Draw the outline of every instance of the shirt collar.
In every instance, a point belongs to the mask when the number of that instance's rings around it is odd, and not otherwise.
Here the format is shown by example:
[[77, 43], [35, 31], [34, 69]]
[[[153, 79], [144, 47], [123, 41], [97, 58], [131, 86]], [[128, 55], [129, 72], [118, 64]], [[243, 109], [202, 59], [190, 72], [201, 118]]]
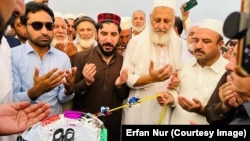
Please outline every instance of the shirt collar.
[[[23, 45], [23, 46], [25, 49], [26, 54], [35, 53], [35, 51], [29, 43], [28, 41], [24, 44]], [[50, 54], [55, 52], [55, 48], [54, 47], [50, 47], [47, 54]]]
[[[217, 73], [217, 74], [220, 73], [221, 70], [220, 69], [222, 65], [224, 65], [223, 61], [224, 62], [229, 60], [227, 60], [222, 56], [220, 54], [220, 56], [215, 63], [210, 66], [206, 66], [203, 68], [209, 68], [213, 71]], [[192, 61], [192, 65], [193, 67], [198, 66], [200, 66], [201, 67], [197, 61], [197, 59], [193, 59]]]

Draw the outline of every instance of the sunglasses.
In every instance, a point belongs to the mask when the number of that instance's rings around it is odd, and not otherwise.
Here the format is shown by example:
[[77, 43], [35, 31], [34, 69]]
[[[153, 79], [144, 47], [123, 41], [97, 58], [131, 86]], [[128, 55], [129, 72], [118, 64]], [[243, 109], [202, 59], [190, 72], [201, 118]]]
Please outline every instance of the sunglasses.
[[42, 29], [45, 24], [46, 29], [50, 31], [52, 31], [54, 28], [54, 24], [51, 22], [44, 22], [46, 23], [40, 22], [33, 22], [29, 24], [27, 22], [27, 25], [31, 25], [33, 29], [37, 31]]

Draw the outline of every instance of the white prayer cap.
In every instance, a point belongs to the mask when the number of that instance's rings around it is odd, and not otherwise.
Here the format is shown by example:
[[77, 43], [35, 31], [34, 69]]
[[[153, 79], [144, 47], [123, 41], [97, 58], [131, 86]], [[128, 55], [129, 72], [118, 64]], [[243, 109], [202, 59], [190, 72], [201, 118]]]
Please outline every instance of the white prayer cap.
[[131, 29], [132, 27], [132, 21], [131, 17], [121, 17], [121, 23], [120, 24], [121, 30]]
[[169, 7], [175, 10], [176, 8], [176, 0], [154, 0], [153, 3], [153, 10], [155, 7], [166, 6], [164, 7]]
[[205, 19], [201, 21], [199, 25], [199, 28], [206, 28], [211, 30], [219, 34], [223, 37], [224, 36], [223, 31], [223, 23], [217, 20], [213, 19]]
[[53, 12], [54, 14], [55, 19], [57, 17], [64, 19], [64, 17], [62, 13], [60, 12], [55, 11]]
[[76, 16], [74, 14], [70, 13], [66, 13], [65, 15], [64, 13], [64, 18], [67, 19], [71, 19], [75, 20], [76, 18]]

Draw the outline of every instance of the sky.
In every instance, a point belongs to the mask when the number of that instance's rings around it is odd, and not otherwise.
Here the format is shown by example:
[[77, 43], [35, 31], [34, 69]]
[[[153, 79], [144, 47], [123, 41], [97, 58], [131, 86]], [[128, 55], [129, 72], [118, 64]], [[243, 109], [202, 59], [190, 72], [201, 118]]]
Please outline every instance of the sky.
[[[121, 16], [131, 16], [134, 11], [140, 9], [146, 13], [147, 17], [147, 21], [149, 21], [149, 18], [152, 7], [153, 0], [49, 0], [49, 5], [52, 9], [54, 11], [60, 12], [64, 14], [67, 13], [72, 13], [76, 15], [80, 13], [84, 13], [89, 16], [96, 20], [97, 14], [104, 12], [108, 12], [115, 13]], [[190, 10], [190, 16], [192, 23], [196, 23], [205, 18], [213, 18], [219, 20], [223, 22], [229, 14], [235, 11], [240, 11], [241, 4], [241, 0], [197, 0], [198, 4], [197, 6]], [[176, 13], [180, 16], [180, 12], [179, 8], [181, 4], [189, 0], [177, 0]], [[27, 2], [31, 0], [25, 0]]]
[[[95, 19], [99, 13], [104, 12], [112, 12], [117, 14], [121, 16], [131, 16], [134, 10], [140, 9], [144, 11], [147, 15], [147, 22], [149, 19], [149, 17], [152, 7], [153, 0], [49, 0], [49, 5], [54, 11], [58, 11], [64, 13], [74, 13], [72, 14], [84, 13], [89, 16]], [[241, 0], [197, 0], [198, 4], [197, 6], [190, 10], [190, 17], [192, 22], [194, 23], [198, 22], [202, 19], [207, 18], [213, 18], [219, 20], [223, 22], [229, 14], [235, 11], [240, 11], [241, 4]], [[179, 8], [181, 4], [189, 0], [177, 0], [177, 4], [176, 9], [177, 15], [180, 15], [180, 11]]]

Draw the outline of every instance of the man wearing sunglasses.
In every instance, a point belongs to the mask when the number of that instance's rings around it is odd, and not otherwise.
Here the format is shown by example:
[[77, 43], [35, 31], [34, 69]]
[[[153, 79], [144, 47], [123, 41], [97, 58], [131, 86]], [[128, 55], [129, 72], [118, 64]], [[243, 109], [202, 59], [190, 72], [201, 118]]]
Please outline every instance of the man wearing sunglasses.
[[29, 101], [32, 103], [36, 103], [42, 101], [50, 103], [51, 107], [51, 114], [57, 114], [62, 112], [62, 103], [71, 100], [74, 96], [74, 91], [73, 91], [76, 68], [71, 69], [71, 65], [69, 57], [64, 53], [55, 48], [50, 46], [53, 37], [54, 21], [54, 15], [51, 9], [47, 6], [41, 3], [30, 2], [26, 4], [26, 11], [22, 19], [22, 23], [26, 28], [28, 41], [24, 44], [12, 49], [12, 69], [14, 81], [13, 85], [14, 89], [14, 101], [18, 102], [23, 101]]

